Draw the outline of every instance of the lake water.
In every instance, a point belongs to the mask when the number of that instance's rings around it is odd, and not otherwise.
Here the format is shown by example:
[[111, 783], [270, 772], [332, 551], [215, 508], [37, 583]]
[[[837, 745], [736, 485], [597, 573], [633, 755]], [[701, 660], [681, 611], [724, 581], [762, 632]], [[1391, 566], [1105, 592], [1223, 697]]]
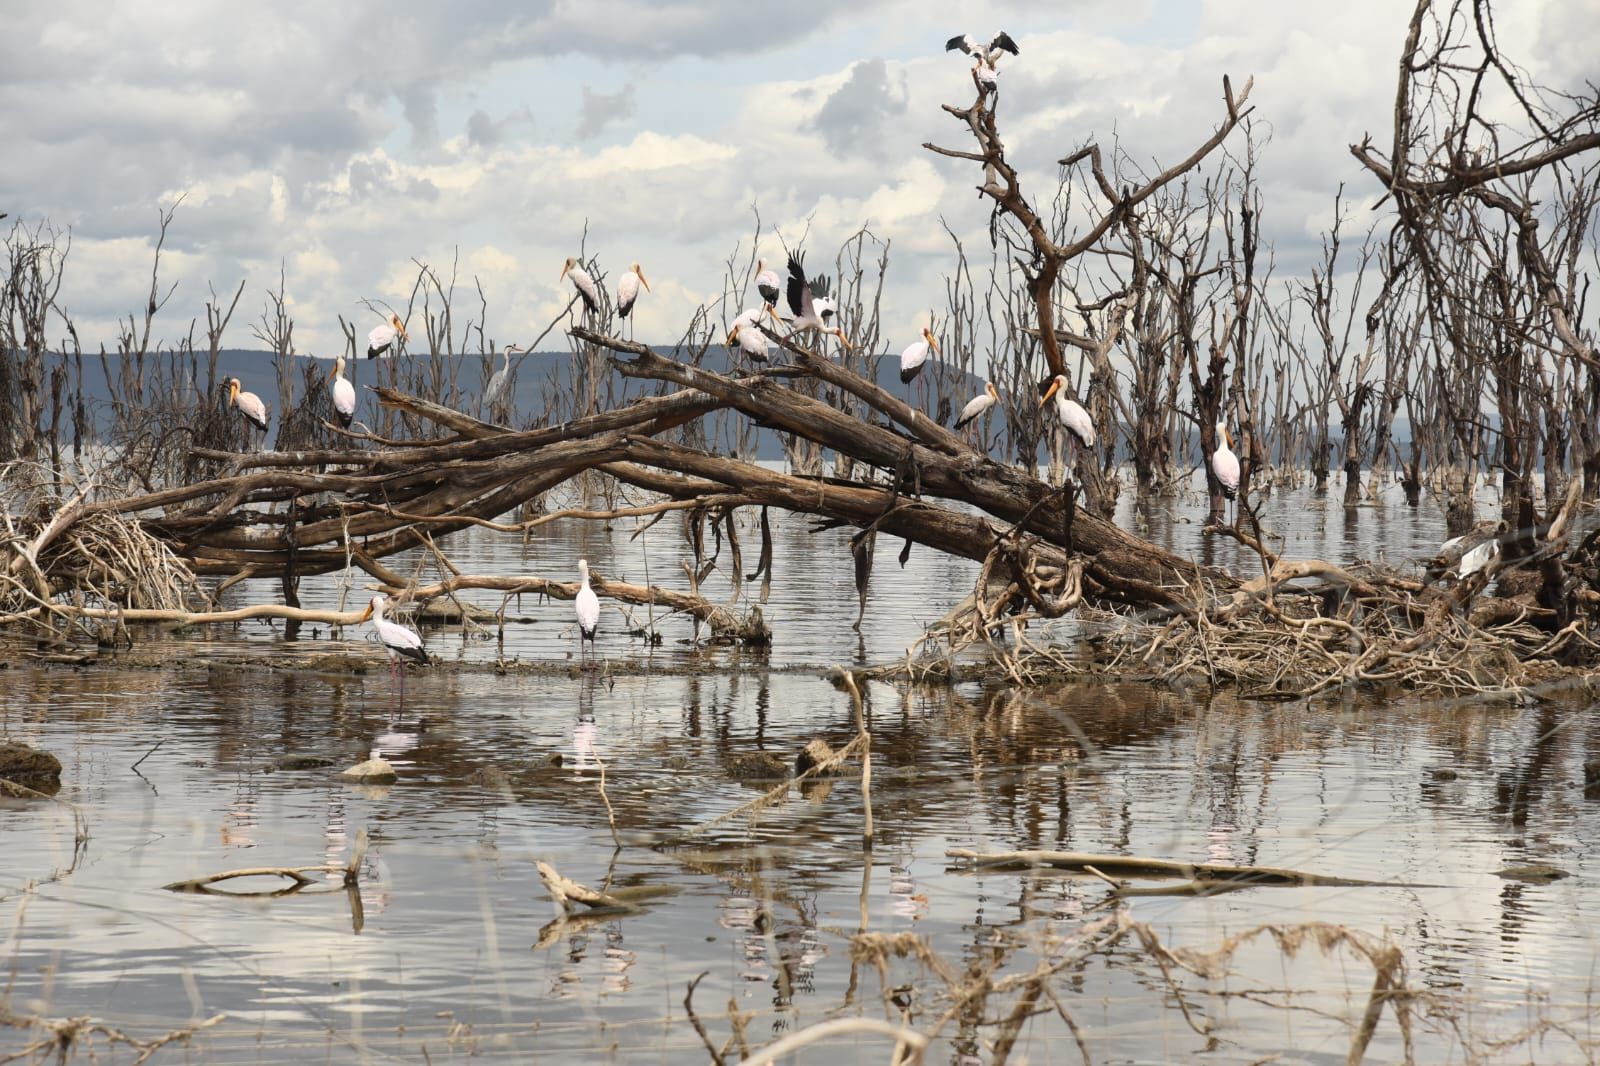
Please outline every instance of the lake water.
[[[778, 782], [742, 779], [754, 755], [790, 761], [815, 736], [842, 746], [856, 732], [851, 701], [821, 676], [830, 664], [890, 661], [969, 590], [977, 566], [916, 550], [902, 571], [896, 542], [882, 541], [861, 635], [845, 534], [778, 522], [770, 651], [689, 645], [690, 623], [667, 621], [658, 648], [630, 638], [609, 604], [599, 649], [609, 670], [498, 675], [482, 669], [413, 671], [400, 697], [376, 647], [355, 632], [298, 641], [293, 651], [345, 651], [373, 661], [365, 674], [273, 668], [279, 631], [258, 623], [140, 648], [171, 651], [171, 668], [38, 666], [15, 655], [0, 698], [0, 734], [54, 751], [65, 765], [60, 797], [81, 811], [89, 839], [75, 846], [73, 811], [40, 801], [0, 800], [0, 931], [6, 970], [0, 1060], [42, 1038], [20, 1015], [86, 1016], [144, 1041], [220, 1014], [224, 1018], [151, 1061], [444, 1061], [477, 1057], [576, 1062], [704, 1062], [711, 1059], [683, 1006], [690, 981], [699, 1022], [727, 1060], [826, 1019], [888, 1018], [936, 1036], [928, 1062], [988, 1063], [1008, 1040], [1010, 1062], [1082, 1061], [1076, 1040], [1048, 995], [1029, 1003], [1005, 978], [1056, 965], [1047, 983], [1095, 1062], [1344, 1062], [1373, 985], [1373, 966], [1353, 949], [1304, 943], [1292, 956], [1269, 934], [1242, 943], [1211, 979], [1172, 969], [1132, 931], [1111, 943], [1103, 919], [1142, 923], [1169, 948], [1210, 951], [1260, 926], [1338, 925], [1402, 952], [1411, 1048], [1417, 1061], [1582, 1061], [1595, 1057], [1596, 865], [1587, 843], [1600, 827], [1595, 710], [1559, 691], [1525, 703], [1365, 697], [1277, 705], [1131, 684], [1078, 684], [1028, 692], [964, 682], [948, 688], [869, 687], [874, 847], [865, 852], [859, 772], [803, 785], [761, 811], [718, 821]], [[1067, 850], [1295, 869], [1382, 884], [1120, 897], [1093, 875], [969, 870], [945, 855], [950, 848]], [[477, 531], [445, 542], [464, 572], [570, 577], [580, 555], [604, 575], [685, 587], [681, 526], [670, 516], [643, 537], [567, 522], [541, 528], [525, 543]], [[1298, 491], [1272, 497], [1267, 517], [1295, 556], [1411, 558], [1443, 539], [1439, 513], [1388, 498], [1356, 512]], [[504, 638], [430, 629], [427, 646], [443, 660], [557, 662], [576, 651], [570, 604], [526, 598]], [[242, 867], [343, 864], [361, 830], [371, 840], [354, 899], [331, 873], [296, 895], [242, 898], [165, 892], [162, 885]], [[1234, 549], [1201, 539], [1202, 500], [1181, 496], [1120, 522], [1208, 563], [1239, 564]], [[559, 920], [534, 868], [541, 860], [584, 885], [653, 893], [634, 912]], [[956, 1002], [928, 961], [852, 962], [851, 940], [863, 932], [920, 936], [934, 962], [962, 981], [987, 976], [1001, 988]], [[792, 1062], [889, 1062], [891, 1041], [849, 1032], [799, 1053]], [[333, 773], [376, 751], [398, 768], [393, 786], [347, 785]], [[1407, 1039], [1386, 1007], [1371, 1039], [1369, 1062], [1402, 1059]], [[100, 1033], [67, 1057], [124, 1062], [138, 1053]], [[306, 606], [337, 603], [342, 589], [329, 577], [301, 590]], [[1537, 863], [1568, 875], [1550, 882], [1501, 874]], [[286, 769], [289, 754], [326, 757], [331, 767]], [[754, 570], [759, 535], [744, 531], [744, 569]], [[271, 596], [266, 584], [230, 593], [239, 602]], [[287, 881], [221, 885], [269, 892]], [[414, 558], [394, 567], [432, 577]]]

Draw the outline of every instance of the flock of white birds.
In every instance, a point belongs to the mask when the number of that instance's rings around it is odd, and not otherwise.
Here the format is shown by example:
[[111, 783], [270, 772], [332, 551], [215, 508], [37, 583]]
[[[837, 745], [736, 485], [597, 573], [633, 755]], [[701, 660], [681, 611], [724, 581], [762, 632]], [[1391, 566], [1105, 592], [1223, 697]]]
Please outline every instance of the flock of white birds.
[[[836, 338], [847, 351], [852, 346], [837, 321], [837, 305], [827, 275], [806, 276], [801, 252], [788, 255], [786, 281], [763, 260], [758, 262], [753, 282], [762, 302], [733, 319], [725, 343], [751, 363], [767, 363], [776, 329], [786, 329], [788, 338], [808, 332]], [[1099, 440], [1089, 412], [1074, 398], [1068, 377], [1058, 374], [1046, 387], [1039, 406], [1053, 401], [1057, 418], [1066, 435], [1074, 466], [1083, 452], [1092, 452]], [[945, 51], [959, 51], [974, 58], [972, 76], [983, 94], [996, 90], [1001, 56], [1021, 54], [1015, 41], [1002, 30], [985, 43], [967, 34], [948, 39]], [[385, 596], [374, 596], [363, 616], [387, 651], [394, 671], [400, 675], [404, 661], [429, 662], [417, 632], [384, 618]], [[1224, 496], [1231, 501], [1237, 498], [1241, 470], [1226, 423], [1219, 420], [1209, 465]], [[586, 560], [579, 560], [580, 587], [574, 599], [581, 659], [585, 646], [592, 648], [600, 622], [600, 605], [591, 584]], [[592, 275], [576, 256], [566, 258], [557, 282], [569, 281], [588, 321], [604, 314], [602, 295]], [[931, 327], [924, 326], [919, 340], [906, 347], [899, 356], [900, 380], [909, 387], [940, 348]], [[639, 263], [634, 262], [618, 281], [614, 309], [618, 320], [628, 322], [642, 293], [652, 291]], [[368, 333], [368, 359], [401, 350], [409, 336], [400, 316], [392, 313]], [[343, 374], [346, 359], [340, 355], [329, 377], [330, 398], [336, 415], [346, 430], [353, 424], [357, 393]], [[251, 426], [265, 434], [269, 427], [268, 408], [256, 394], [241, 390], [238, 379], [228, 379], [229, 402]], [[481, 400], [486, 411], [503, 400], [509, 384], [511, 356], [527, 350], [510, 343], [503, 348], [503, 362], [484, 390]], [[964, 405], [953, 428], [963, 431], [998, 405], [1000, 397], [993, 383], [986, 380], [983, 392]], [[1457, 567], [1461, 578], [1483, 569], [1498, 550], [1498, 539], [1490, 539], [1467, 551]], [[1443, 554], [1460, 545], [1458, 538], [1441, 548]], [[773, 335], [763, 328], [767, 318], [774, 324]], [[778, 310], [781, 299], [788, 317]]]

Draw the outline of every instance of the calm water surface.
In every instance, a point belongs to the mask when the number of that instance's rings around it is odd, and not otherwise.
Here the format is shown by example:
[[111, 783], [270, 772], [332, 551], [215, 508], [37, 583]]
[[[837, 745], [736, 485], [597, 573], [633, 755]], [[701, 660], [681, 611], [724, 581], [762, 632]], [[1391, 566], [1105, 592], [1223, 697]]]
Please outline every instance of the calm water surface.
[[[854, 933], [917, 933], [953, 972], [1025, 973], [1119, 905], [1174, 947], [1205, 951], [1262, 924], [1337, 923], [1401, 947], [1415, 1011], [1411, 1035], [1419, 1061], [1580, 1061], [1591, 1056], [1599, 871], [1590, 857], [1600, 793], [1584, 785], [1600, 723], [1590, 707], [1557, 694], [1525, 705], [1362, 697], [1310, 705], [1269, 705], [1133, 685], [1071, 685], [1048, 691], [870, 688], [875, 848], [862, 853], [863, 793], [855, 775], [794, 789], [782, 803], [710, 825], [774, 783], [740, 781], [736, 771], [759, 752], [787, 761], [813, 736], [844, 744], [854, 732], [851, 702], [819, 676], [831, 662], [891, 659], [970, 589], [977, 567], [918, 551], [903, 572], [884, 541], [861, 636], [844, 536], [780, 524], [770, 653], [688, 647], [691, 625], [672, 621], [650, 651], [609, 614], [601, 651], [619, 667], [614, 677], [413, 673], [400, 697], [382, 666], [360, 675], [204, 663], [206, 655], [279, 638], [264, 624], [174, 644], [183, 670], [10, 668], [0, 700], [0, 732], [57, 753], [66, 768], [60, 797], [81, 809], [91, 837], [76, 848], [70, 810], [8, 800], [0, 808], [0, 927], [12, 1011], [93, 1017], [144, 1038], [221, 1013], [225, 1019], [155, 1061], [435, 1061], [500, 1056], [583, 1062], [707, 1062], [683, 1006], [685, 986], [702, 973], [693, 1002], [714, 1044], [730, 1040], [736, 1010], [749, 1048], [827, 1018], [885, 1016], [879, 971], [850, 962]], [[1098, 1062], [1343, 1062], [1372, 983], [1372, 968], [1352, 951], [1304, 945], [1292, 958], [1268, 937], [1241, 946], [1221, 978], [1179, 977], [1190, 1021], [1153, 956], [1131, 937], [1064, 968], [1050, 984]], [[1075, 850], [1289, 868], [1389, 884], [1115, 898], [1104, 881], [1075, 874], [968, 872], [945, 857], [946, 848]], [[681, 531], [671, 518], [634, 541], [631, 527], [543, 529], [525, 545], [477, 533], [449, 543], [465, 572], [565, 574], [581, 554], [606, 575], [684, 586]], [[1303, 495], [1273, 500], [1292, 555], [1407, 558], [1442, 539], [1437, 514], [1387, 501], [1355, 517]], [[163, 884], [240, 867], [342, 863], [361, 829], [372, 841], [355, 901], [329, 876], [297, 896], [244, 898], [173, 894]], [[557, 660], [573, 650], [569, 606], [526, 599], [503, 641], [431, 630], [429, 648], [449, 658]], [[559, 922], [533, 868], [537, 859], [586, 884], [662, 890], [634, 914]], [[1015, 992], [948, 1022], [930, 1062], [989, 1062]], [[889, 988], [916, 1028], [932, 1029], [949, 1004], [941, 983], [912, 961], [890, 967]], [[1073, 1037], [1047, 1000], [1021, 1026], [1011, 1062], [1079, 1061]], [[1122, 520], [1201, 559], [1197, 503]], [[849, 1035], [799, 1054], [798, 1062], [887, 1062], [883, 1038]], [[401, 780], [386, 788], [341, 783], [332, 772], [377, 750], [396, 763]], [[1402, 1057], [1400, 1029], [1386, 1012], [1372, 1041], [1371, 1062]], [[1535, 862], [1570, 875], [1542, 884], [1496, 875]], [[24, 1049], [38, 1034], [0, 1026], [0, 1057]], [[288, 753], [327, 755], [333, 768], [282, 769]], [[303, 589], [305, 602], [336, 602], [342, 591], [329, 579]], [[322, 646], [374, 657], [371, 644], [320, 633]], [[747, 571], [759, 552], [754, 530], [743, 541]]]

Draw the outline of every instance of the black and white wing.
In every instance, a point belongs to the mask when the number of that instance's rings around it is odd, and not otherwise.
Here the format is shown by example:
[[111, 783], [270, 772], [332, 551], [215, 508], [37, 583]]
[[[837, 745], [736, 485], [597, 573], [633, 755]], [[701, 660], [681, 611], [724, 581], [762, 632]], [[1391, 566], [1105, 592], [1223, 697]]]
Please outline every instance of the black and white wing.
[[946, 51], [958, 50], [970, 55], [978, 51], [979, 47], [976, 41], [968, 33], [948, 39], [945, 46]]
[[1004, 31], [999, 31], [990, 42], [987, 50], [993, 58], [993, 53], [1000, 51], [1006, 51], [1015, 56], [1020, 54], [1018, 47], [1012, 38]]
[[812, 294], [807, 285], [803, 265], [803, 253], [794, 253], [788, 257], [788, 278], [786, 292], [786, 298], [792, 317], [797, 318], [810, 317]]

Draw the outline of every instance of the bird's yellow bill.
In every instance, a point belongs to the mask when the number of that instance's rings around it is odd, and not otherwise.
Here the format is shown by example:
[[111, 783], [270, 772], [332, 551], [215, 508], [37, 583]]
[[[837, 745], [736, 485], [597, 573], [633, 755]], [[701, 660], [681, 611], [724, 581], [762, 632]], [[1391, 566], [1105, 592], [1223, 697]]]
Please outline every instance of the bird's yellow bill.
[[736, 326], [727, 334], [726, 345], [730, 347], [734, 345], [740, 328]]
[[927, 340], [933, 351], [937, 354], [942, 354], [940, 347], [936, 339], [932, 334], [930, 330], [927, 334]]
[[646, 291], [652, 291], [648, 281], [641, 271], [639, 271], [638, 276]]
[[846, 351], [853, 351], [853, 347], [847, 339], [842, 329], [838, 329], [834, 332], [839, 341]]
[[1060, 380], [1054, 379], [1040, 401], [1041, 407], [1053, 397], [1060, 388]]
[[362, 614], [359, 620], [361, 622], [367, 621], [371, 618], [373, 613], [371, 604], [369, 603]]
[[558, 279], [558, 283], [564, 279], [571, 268], [569, 263], [564, 265]]

